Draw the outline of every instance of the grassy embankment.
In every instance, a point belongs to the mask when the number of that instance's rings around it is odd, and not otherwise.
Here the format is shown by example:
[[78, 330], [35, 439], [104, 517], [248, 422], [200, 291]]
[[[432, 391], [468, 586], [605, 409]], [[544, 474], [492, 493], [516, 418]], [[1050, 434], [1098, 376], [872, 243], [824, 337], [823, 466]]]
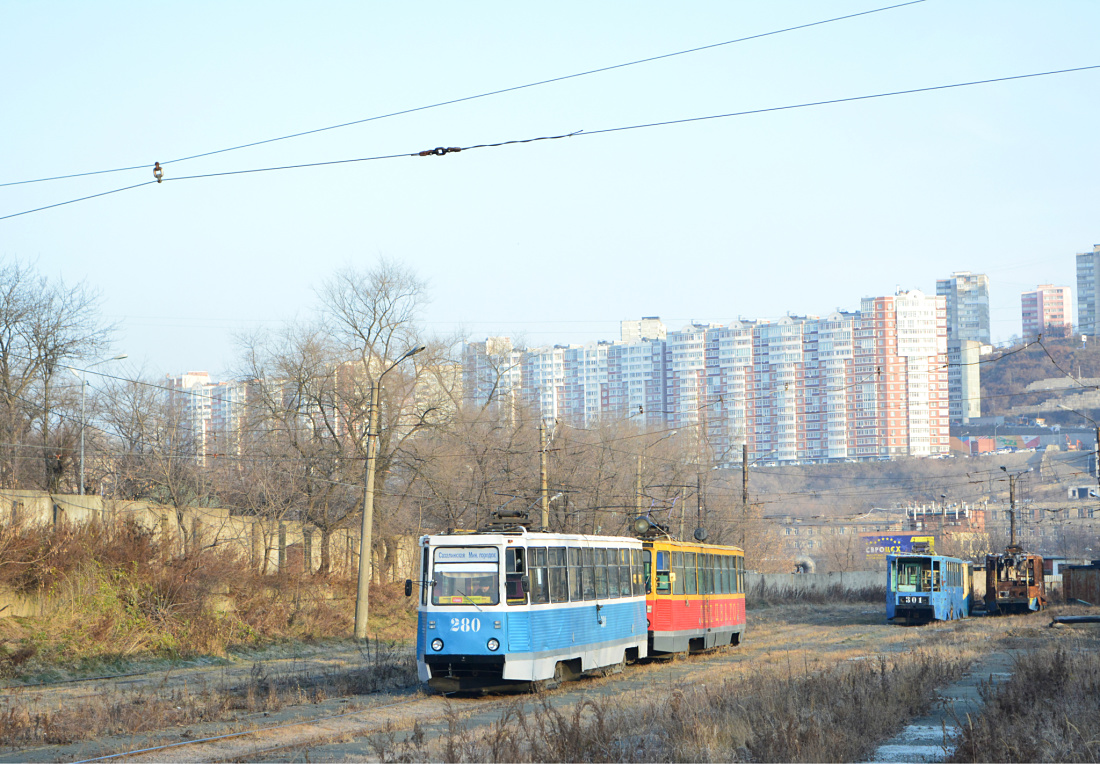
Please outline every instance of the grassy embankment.
[[[144, 660], [224, 656], [233, 649], [261, 647], [284, 641], [312, 641], [345, 638], [352, 632], [355, 582], [332, 576], [260, 575], [237, 556], [215, 547], [191, 552], [183, 556], [166, 556], [152, 533], [135, 524], [89, 525], [46, 528], [0, 526], [0, 589], [37, 599], [39, 616], [0, 618], [0, 676], [9, 680], [47, 678], [120, 668]], [[379, 639], [412, 639], [416, 613], [396, 583], [372, 586], [370, 634]]]

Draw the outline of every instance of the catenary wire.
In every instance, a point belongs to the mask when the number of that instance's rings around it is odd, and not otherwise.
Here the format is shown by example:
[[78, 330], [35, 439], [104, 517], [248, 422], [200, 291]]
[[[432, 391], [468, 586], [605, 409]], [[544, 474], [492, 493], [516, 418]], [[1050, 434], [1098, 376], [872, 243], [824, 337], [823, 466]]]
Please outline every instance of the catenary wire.
[[[166, 182], [309, 168], [405, 157], [424, 156], [439, 156], [482, 148], [489, 148], [574, 137], [582, 137], [685, 124], [859, 101], [937, 91], [1100, 69], [1100, 64], [1072, 68], [917, 88], [749, 110], [712, 115], [655, 122], [523, 139], [516, 139], [494, 143], [472, 145], [467, 147], [440, 148], [409, 153], [383, 155], [291, 165], [267, 167], [209, 173], [162, 179]], [[90, 196], [58, 203], [44, 207], [0, 216], [0, 221], [129, 189], [138, 186], [129, 186]], [[140, 185], [147, 185], [155, 181], [149, 181]]]
[[[863, 16], [921, 3], [926, 0], [913, 0], [907, 2], [794, 26], [726, 41], [659, 55], [534, 82], [393, 112], [320, 128], [311, 129], [273, 138], [264, 139], [226, 148], [201, 153], [166, 161], [162, 165], [172, 164], [257, 146], [385, 119], [540, 86], [693, 53]], [[149, 164], [63, 175], [27, 180], [0, 183], [0, 187], [58, 180], [142, 169], [147, 169]]]

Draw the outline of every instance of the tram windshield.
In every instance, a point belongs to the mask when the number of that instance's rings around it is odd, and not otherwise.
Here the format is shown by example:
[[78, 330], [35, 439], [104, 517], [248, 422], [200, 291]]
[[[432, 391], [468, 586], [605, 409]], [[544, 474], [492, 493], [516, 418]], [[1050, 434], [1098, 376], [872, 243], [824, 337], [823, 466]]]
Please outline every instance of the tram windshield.
[[499, 551], [496, 547], [449, 547], [438, 547], [434, 550], [431, 600], [433, 605], [497, 605], [500, 600]]
[[496, 605], [499, 601], [499, 576], [495, 567], [477, 566], [475, 570], [466, 565], [437, 565], [433, 573], [432, 604], [437, 605]]
[[[924, 565], [919, 562], [909, 562], [897, 561], [897, 583], [896, 592], [921, 592], [930, 590], [931, 570], [923, 571]], [[930, 579], [925, 582], [925, 578]]]

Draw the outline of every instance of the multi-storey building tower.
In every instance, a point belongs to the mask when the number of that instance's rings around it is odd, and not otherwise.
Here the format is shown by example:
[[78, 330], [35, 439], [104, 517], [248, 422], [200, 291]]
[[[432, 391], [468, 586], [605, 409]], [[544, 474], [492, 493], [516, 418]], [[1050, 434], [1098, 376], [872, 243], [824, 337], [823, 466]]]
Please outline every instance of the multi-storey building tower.
[[466, 404], [481, 407], [493, 407], [503, 411], [512, 411], [518, 402], [522, 385], [522, 362], [526, 352], [513, 348], [512, 341], [506, 337], [492, 337], [482, 342], [466, 343], [463, 349], [463, 361], [461, 379], [463, 399]]
[[[699, 436], [716, 464], [737, 463], [744, 446], [751, 461], [818, 461], [936, 455], [949, 450], [949, 405], [945, 299], [913, 292], [863, 300], [861, 313], [834, 313], [824, 318], [788, 316], [774, 322], [735, 322], [729, 325], [691, 324], [660, 339], [529, 349], [521, 359], [523, 398], [546, 418], [562, 417], [584, 425], [602, 417], [630, 419], [647, 428], [683, 429]], [[467, 348], [467, 364], [480, 363], [479, 354]], [[464, 378], [473, 378], [473, 369], [465, 369]]]
[[201, 460], [211, 456], [239, 453], [245, 409], [249, 402], [250, 385], [246, 383], [234, 382], [213, 382], [208, 372], [194, 371], [176, 376], [168, 376], [166, 385], [169, 389], [169, 404], [178, 416], [177, 425], [187, 441], [184, 447], [193, 449], [196, 456]]
[[987, 275], [961, 271], [953, 273], [950, 278], [938, 280], [936, 286], [937, 296], [945, 297], [948, 339], [972, 340], [989, 345], [991, 341], [989, 297], [989, 283]]
[[1078, 302], [1077, 315], [1078, 330], [1081, 334], [1090, 335], [1095, 335], [1098, 328], [1097, 317], [1097, 311], [1100, 306], [1100, 243], [1093, 247], [1093, 252], [1080, 253], [1076, 254], [1076, 272]]
[[951, 424], [964, 424], [981, 415], [980, 382], [980, 357], [981, 343], [969, 340], [948, 340], [948, 367], [949, 418]]
[[1049, 284], [1038, 286], [1035, 290], [1022, 293], [1021, 301], [1022, 334], [1025, 340], [1034, 340], [1039, 334], [1063, 336], [1072, 335], [1071, 293], [1069, 287], [1057, 287]]
[[663, 426], [665, 418], [666, 382], [666, 344], [662, 339], [628, 344], [616, 343], [608, 348], [608, 412], [615, 416], [634, 419], [644, 426], [654, 428]]
[[639, 320], [625, 320], [621, 322], [621, 341], [626, 344], [630, 344], [644, 341], [663, 340], [667, 337], [667, 330], [660, 317], [644, 317]]

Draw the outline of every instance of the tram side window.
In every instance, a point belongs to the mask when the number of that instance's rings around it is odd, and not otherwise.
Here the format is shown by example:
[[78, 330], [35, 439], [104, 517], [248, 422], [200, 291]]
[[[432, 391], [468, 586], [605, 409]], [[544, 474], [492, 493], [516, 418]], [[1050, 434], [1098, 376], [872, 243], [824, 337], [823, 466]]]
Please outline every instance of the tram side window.
[[594, 550], [590, 547], [581, 549], [583, 566], [582, 569], [582, 578], [583, 600], [591, 600], [596, 598], [594, 563]]
[[568, 601], [568, 589], [566, 559], [566, 551], [564, 547], [552, 547], [547, 549], [549, 569], [549, 583], [550, 601], [555, 603]]
[[604, 599], [608, 597], [608, 574], [606, 558], [606, 549], [602, 548], [598, 548], [594, 550], [595, 556], [595, 593], [597, 599]]
[[722, 556], [723, 576], [723, 587], [722, 592], [726, 594], [732, 593], [733, 591], [732, 581], [733, 575], [732, 565], [733, 559], [727, 556]]
[[697, 582], [696, 553], [684, 553], [684, 562], [683, 562], [685, 577], [685, 593], [689, 595], [698, 593]]
[[652, 571], [652, 554], [650, 550], [646, 549], [642, 551], [644, 582], [644, 590], [646, 594], [652, 593], [652, 583], [651, 579]]
[[629, 597], [632, 593], [630, 557], [631, 549], [621, 549], [619, 552], [619, 577], [620, 595], [624, 597]]
[[634, 596], [640, 596], [649, 592], [650, 588], [648, 580], [648, 573], [643, 578], [643, 573], [641, 563], [643, 554], [646, 554], [647, 570], [649, 559], [649, 550], [645, 551], [634, 549], [630, 551], [630, 562], [632, 574], [632, 592]]
[[580, 601], [583, 599], [582, 590], [582, 576], [581, 549], [574, 547], [567, 548], [568, 555], [569, 575], [569, 599], [572, 601]]
[[710, 554], [705, 555], [706, 560], [705, 575], [705, 593], [713, 595], [716, 591], [714, 583], [715, 579], [715, 556]]
[[671, 574], [670, 563], [670, 553], [667, 551], [656, 551], [657, 562], [656, 569], [656, 594], [669, 594], [671, 589], [670, 578]]
[[620, 595], [619, 588], [618, 549], [607, 549], [608, 598], [618, 598]]
[[744, 593], [745, 589], [744, 580], [744, 559], [741, 555], [735, 558], [736, 562], [736, 572], [737, 576], [736, 581], [736, 593]]
[[547, 559], [547, 549], [543, 547], [537, 547], [529, 549], [530, 561], [530, 594], [532, 604], [545, 604], [549, 602], [549, 575]]
[[675, 596], [684, 594], [684, 586], [685, 579], [683, 561], [683, 553], [679, 552], [672, 552], [672, 592]]

